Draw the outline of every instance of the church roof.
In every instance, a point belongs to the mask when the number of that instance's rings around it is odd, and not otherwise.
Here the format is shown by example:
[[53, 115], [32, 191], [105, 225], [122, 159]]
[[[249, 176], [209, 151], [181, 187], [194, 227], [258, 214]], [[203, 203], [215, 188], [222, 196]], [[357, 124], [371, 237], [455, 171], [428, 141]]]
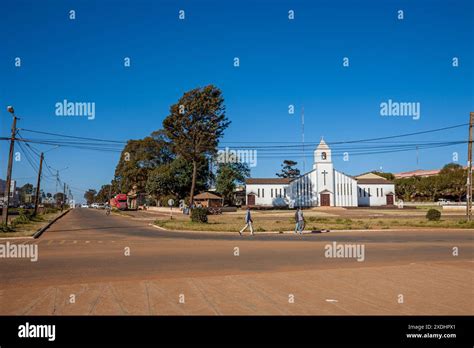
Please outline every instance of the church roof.
[[361, 174], [357, 176], [356, 175], [356, 179], [381, 179], [386, 180], [385, 178], [381, 176], [371, 172], [366, 173], [362, 174]]
[[293, 179], [289, 178], [250, 178], [246, 179], [246, 184], [287, 184]]
[[317, 149], [321, 148], [322, 149], [329, 149], [329, 147], [326, 142], [325, 142], [323, 138], [322, 138], [318, 146], [317, 145]]
[[383, 177], [378, 175], [371, 172], [354, 177], [356, 178], [358, 184], [391, 184], [394, 183], [390, 181]]

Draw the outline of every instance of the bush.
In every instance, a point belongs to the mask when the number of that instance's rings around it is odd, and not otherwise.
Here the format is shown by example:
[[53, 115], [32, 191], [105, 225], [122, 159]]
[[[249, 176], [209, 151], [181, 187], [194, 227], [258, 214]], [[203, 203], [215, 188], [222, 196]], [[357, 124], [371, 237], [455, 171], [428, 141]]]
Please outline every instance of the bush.
[[6, 224], [2, 222], [1, 224], [0, 222], [0, 232], [10, 232], [14, 231], [14, 229]]
[[50, 207], [45, 207], [42, 211], [41, 213], [44, 214], [49, 214], [56, 213], [61, 209]]
[[191, 214], [191, 221], [196, 222], [203, 223], [207, 223], [208, 221], [208, 212], [206, 208], [201, 208], [197, 207], [197, 208], [192, 209]]
[[19, 225], [26, 224], [30, 223], [30, 218], [26, 215], [21, 214], [21, 215], [11, 220], [11, 225], [13, 229]]
[[441, 212], [435, 209], [429, 209], [426, 215], [426, 218], [431, 221], [439, 221], [441, 217]]

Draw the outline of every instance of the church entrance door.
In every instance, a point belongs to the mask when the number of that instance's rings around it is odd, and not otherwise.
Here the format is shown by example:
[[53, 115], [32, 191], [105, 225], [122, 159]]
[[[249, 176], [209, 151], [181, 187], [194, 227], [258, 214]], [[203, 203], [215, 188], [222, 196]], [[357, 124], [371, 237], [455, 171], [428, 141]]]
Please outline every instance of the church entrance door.
[[251, 205], [249, 206], [255, 205], [255, 195], [251, 194], [247, 195], [247, 205]]
[[394, 198], [393, 194], [390, 194], [386, 196], [387, 205], [393, 205], [394, 203]]
[[330, 206], [330, 194], [320, 194], [320, 198], [321, 206]]

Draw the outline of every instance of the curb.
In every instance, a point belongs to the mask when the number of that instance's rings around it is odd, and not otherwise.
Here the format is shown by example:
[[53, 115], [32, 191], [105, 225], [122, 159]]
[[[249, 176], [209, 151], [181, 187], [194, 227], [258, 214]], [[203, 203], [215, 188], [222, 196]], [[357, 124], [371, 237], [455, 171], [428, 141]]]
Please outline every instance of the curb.
[[[149, 222], [149, 226], [151, 226], [158, 229], [167, 232], [186, 233], [190, 233], [213, 234], [226, 234], [224, 235], [235, 234], [239, 232], [225, 231], [207, 231], [185, 230], [170, 230], [154, 224]], [[294, 231], [281, 231], [283, 232], [275, 231], [268, 231], [260, 232], [254, 231], [256, 235], [257, 233], [258, 235], [267, 234], [295, 234]], [[303, 231], [303, 234], [319, 234], [324, 233], [333, 232], [333, 230], [326, 230], [318, 231], [314, 230], [316, 231]]]
[[[303, 231], [303, 234], [310, 234], [335, 233], [361, 232], [415, 232], [419, 230], [423, 230], [422, 228], [418, 229], [413, 229], [407, 228], [409, 229], [356, 229], [348, 230], [350, 229], [340, 230], [336, 229], [332, 230], [321, 230]], [[179, 232], [188, 233], [192, 233], [215, 234], [229, 234], [236, 233], [238, 232], [226, 231], [208, 231], [186, 230], [174, 230], [166, 229], [160, 226], [154, 225], [153, 223], [149, 223], [149, 225], [160, 230], [168, 232], [172, 232], [181, 233]], [[294, 234], [294, 231], [285, 231], [281, 232], [277, 231], [267, 231], [263, 232], [256, 232], [256, 234]], [[472, 229], [466, 229], [445, 229], [459, 232], [464, 231], [472, 231]], [[442, 228], [438, 228], [437, 230], [442, 230]]]
[[65, 211], [47, 224], [47, 225], [41, 228], [36, 232], [33, 234], [32, 238], [36, 239], [37, 238], [38, 238], [54, 223], [69, 212], [72, 208], [69, 209]]

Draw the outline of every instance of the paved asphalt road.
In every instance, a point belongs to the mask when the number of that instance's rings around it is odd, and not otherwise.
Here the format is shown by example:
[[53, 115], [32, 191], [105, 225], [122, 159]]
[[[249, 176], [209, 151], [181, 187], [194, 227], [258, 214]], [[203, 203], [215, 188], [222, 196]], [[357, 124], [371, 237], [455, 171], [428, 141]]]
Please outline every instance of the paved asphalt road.
[[[255, 236], [221, 233], [167, 232], [147, 225], [156, 218], [148, 213], [137, 214], [135, 218], [114, 215], [106, 216], [103, 210], [75, 209], [57, 222], [38, 239], [8, 240], [16, 244], [38, 245], [39, 257], [37, 263], [26, 259], [0, 259], [0, 314], [324, 314], [473, 314], [473, 230], [445, 230], [336, 232], [303, 235], [262, 233]], [[366, 258], [360, 263], [353, 258], [325, 258], [325, 246], [332, 243], [364, 245]], [[453, 256], [453, 247], [459, 248], [459, 256]]]

